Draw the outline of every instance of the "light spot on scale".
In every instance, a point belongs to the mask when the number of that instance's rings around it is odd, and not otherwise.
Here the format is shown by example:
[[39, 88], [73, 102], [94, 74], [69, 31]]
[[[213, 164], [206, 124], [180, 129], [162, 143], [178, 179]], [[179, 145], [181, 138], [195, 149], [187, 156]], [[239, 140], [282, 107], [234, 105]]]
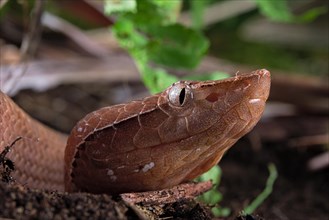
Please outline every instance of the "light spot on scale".
[[110, 177], [110, 180], [113, 182], [117, 180], [117, 177], [113, 175], [113, 176]]
[[148, 171], [154, 167], [155, 165], [155, 163], [154, 162], [150, 162], [149, 164], [144, 165], [144, 168], [143, 166], [142, 170], [144, 173]]
[[110, 176], [110, 180], [113, 182], [117, 180], [117, 176], [114, 175], [114, 171], [110, 169], [107, 169], [107, 175]]
[[250, 104], [254, 104], [262, 100], [257, 98], [255, 99], [250, 99], [249, 102]]
[[107, 175], [111, 176], [114, 175], [114, 171], [110, 169], [107, 170]]
[[77, 131], [80, 132], [82, 132], [83, 128], [82, 127], [78, 127]]

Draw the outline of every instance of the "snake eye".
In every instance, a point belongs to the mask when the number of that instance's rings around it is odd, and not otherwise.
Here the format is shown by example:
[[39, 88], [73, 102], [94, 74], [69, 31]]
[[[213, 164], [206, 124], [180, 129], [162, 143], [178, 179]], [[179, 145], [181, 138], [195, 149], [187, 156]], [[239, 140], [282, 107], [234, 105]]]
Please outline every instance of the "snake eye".
[[183, 106], [191, 100], [193, 95], [191, 89], [187, 84], [180, 82], [176, 83], [170, 88], [168, 95], [169, 100], [171, 104], [178, 107], [182, 107]]

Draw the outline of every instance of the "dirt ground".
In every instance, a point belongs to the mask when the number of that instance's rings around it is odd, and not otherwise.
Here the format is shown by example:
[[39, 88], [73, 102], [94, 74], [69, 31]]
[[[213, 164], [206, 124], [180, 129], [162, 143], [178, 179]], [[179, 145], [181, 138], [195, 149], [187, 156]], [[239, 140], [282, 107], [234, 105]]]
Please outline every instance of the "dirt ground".
[[234, 212], [242, 209], [244, 205], [261, 192], [268, 176], [267, 164], [272, 161], [276, 166], [278, 170], [278, 178], [274, 186], [273, 192], [269, 197], [255, 212], [266, 219], [329, 219], [329, 188], [327, 184], [329, 181], [329, 175], [328, 168], [314, 172], [307, 170], [306, 166], [307, 162], [312, 156], [318, 154], [317, 150], [312, 149], [301, 151], [291, 148], [284, 143], [268, 144], [264, 144], [262, 149], [256, 152], [251, 149], [249, 145], [244, 145], [245, 142], [240, 142], [231, 149], [223, 159], [220, 164], [223, 170], [223, 178], [219, 189], [224, 195], [223, 205], [231, 207]]
[[[315, 146], [304, 148], [296, 148], [289, 146], [289, 139], [277, 140], [262, 140], [262, 131], [271, 129], [271, 122], [263, 122], [256, 127], [251, 135], [247, 135], [228, 151], [220, 163], [223, 173], [222, 179], [219, 189], [223, 194], [222, 206], [230, 208], [232, 213], [227, 219], [242, 219], [237, 217], [243, 208], [253, 200], [264, 188], [268, 174], [267, 164], [274, 163], [278, 170], [278, 178], [274, 185], [273, 192], [255, 212], [256, 218], [247, 217], [243, 219], [277, 219], [281, 220], [294, 219], [329, 219], [329, 188], [327, 184], [329, 180], [329, 167], [312, 172], [307, 169], [307, 164], [310, 158], [324, 151], [322, 146]], [[58, 219], [63, 218], [78, 219], [132, 219], [136, 218], [136, 214], [122, 202], [114, 202], [112, 197], [105, 195], [75, 194], [71, 195], [53, 192], [33, 191], [27, 189], [20, 185], [14, 187], [0, 184], [0, 216], [7, 218], [27, 218]], [[34, 115], [38, 115], [39, 110], [30, 106], [40, 106], [42, 102], [41, 108], [52, 105], [49, 100], [60, 97], [66, 97], [66, 104], [86, 101], [80, 113], [91, 111], [90, 108], [98, 108], [94, 101], [78, 100], [71, 92], [74, 88], [65, 86], [43, 93], [24, 92], [15, 98], [18, 103]], [[188, 200], [174, 205], [175, 208], [167, 208], [172, 211], [169, 215], [175, 219], [190, 219], [194, 216], [200, 216], [194, 219], [207, 219], [211, 218], [206, 208], [193, 201]], [[67, 131], [76, 119], [72, 119], [73, 122], [67, 122], [67, 117], [59, 117], [49, 114], [47, 123], [47, 115], [37, 116], [42, 120], [50, 125], [52, 120], [65, 126], [61, 127], [55, 126], [63, 131]], [[301, 122], [306, 117], [296, 117], [294, 118], [282, 118], [276, 119], [276, 123], [283, 124], [287, 123], [296, 131], [294, 135], [303, 131]], [[71, 108], [67, 106], [66, 109], [60, 111], [61, 115], [72, 115]], [[323, 119], [317, 117], [309, 118], [314, 125]], [[185, 210], [183, 215], [175, 215], [172, 210]], [[256, 147], [253, 140], [256, 135], [261, 140]], [[140, 84], [135, 84], [135, 89], [140, 90]], [[101, 105], [112, 101], [103, 100]], [[57, 118], [65, 120], [59, 123]], [[113, 85], [112, 90], [118, 86]], [[95, 96], [89, 94], [94, 100]], [[319, 130], [327, 129], [325, 126]], [[96, 100], [101, 99], [96, 96]]]

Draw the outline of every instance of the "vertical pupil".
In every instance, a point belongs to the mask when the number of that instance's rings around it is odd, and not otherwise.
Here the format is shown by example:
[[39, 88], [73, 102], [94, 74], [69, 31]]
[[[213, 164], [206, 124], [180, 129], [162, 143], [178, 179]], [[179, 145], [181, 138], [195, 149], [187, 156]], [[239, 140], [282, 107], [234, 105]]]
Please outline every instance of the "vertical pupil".
[[185, 88], [183, 88], [180, 93], [179, 98], [180, 105], [182, 105], [184, 103], [185, 95]]

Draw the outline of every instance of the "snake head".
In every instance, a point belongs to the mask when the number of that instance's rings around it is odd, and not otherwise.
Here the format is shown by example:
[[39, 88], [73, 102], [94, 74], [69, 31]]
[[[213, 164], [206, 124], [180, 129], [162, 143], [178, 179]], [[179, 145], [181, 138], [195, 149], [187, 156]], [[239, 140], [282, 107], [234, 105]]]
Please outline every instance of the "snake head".
[[[182, 139], [209, 130], [211, 136], [224, 136], [238, 135], [242, 132], [241, 136], [247, 132], [257, 123], [263, 112], [270, 88], [270, 73], [266, 70], [258, 70], [250, 74], [240, 75], [223, 80], [211, 81], [180, 81], [174, 84], [161, 94], [158, 105], [162, 111], [169, 115], [167, 121], [170, 120], [171, 130], [159, 133], [169, 142], [175, 139]], [[164, 131], [166, 126], [163, 126]]]
[[211, 81], [179, 81], [161, 93], [140, 100], [118, 105], [103, 108], [89, 114], [76, 125], [69, 138], [65, 154], [66, 165], [65, 174], [66, 191], [85, 191], [95, 193], [108, 193], [113, 194], [125, 192], [155, 190], [166, 188], [194, 178], [209, 169], [218, 162], [226, 150], [234, 144], [238, 139], [251, 130], [261, 117], [269, 94], [270, 84], [270, 73], [266, 70], [259, 70], [249, 74], [239, 75], [225, 80]]
[[[192, 153], [186, 154], [189, 161], [189, 171], [185, 172], [185, 176], [182, 181], [186, 181], [194, 178], [205, 172], [213, 166], [218, 163], [224, 153], [240, 138], [247, 133], [254, 127], [261, 117], [265, 107], [265, 103], [269, 95], [270, 87], [270, 72], [264, 69], [247, 74], [239, 75], [228, 79], [213, 81], [179, 81], [163, 92], [159, 101], [159, 106], [165, 113], [169, 115], [165, 125], [159, 128], [159, 133], [168, 143], [179, 142], [177, 146], [181, 152], [191, 150]], [[177, 162], [177, 167], [183, 167], [185, 166]], [[175, 125], [168, 129], [168, 124]]]

